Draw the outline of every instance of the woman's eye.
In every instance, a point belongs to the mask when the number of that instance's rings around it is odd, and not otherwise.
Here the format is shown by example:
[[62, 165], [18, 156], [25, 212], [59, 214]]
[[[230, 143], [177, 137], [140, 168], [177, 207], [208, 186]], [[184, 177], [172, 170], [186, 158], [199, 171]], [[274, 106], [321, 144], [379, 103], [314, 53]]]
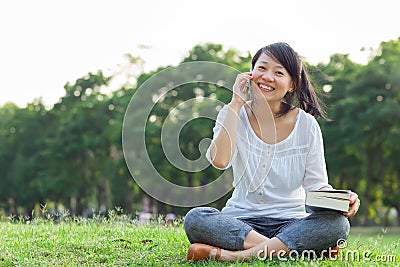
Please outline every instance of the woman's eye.
[[265, 70], [265, 68], [266, 67], [262, 66], [257, 67], [261, 70]]
[[284, 75], [283, 72], [277, 71], [276, 74], [280, 75]]

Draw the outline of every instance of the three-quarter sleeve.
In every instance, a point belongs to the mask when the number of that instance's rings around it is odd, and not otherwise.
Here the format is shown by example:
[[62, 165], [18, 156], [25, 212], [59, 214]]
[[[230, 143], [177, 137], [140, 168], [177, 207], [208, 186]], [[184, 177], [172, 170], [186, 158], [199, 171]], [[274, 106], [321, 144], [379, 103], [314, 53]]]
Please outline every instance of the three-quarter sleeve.
[[332, 187], [328, 182], [328, 178], [325, 159], [324, 152], [324, 147], [322, 133], [318, 122], [314, 119], [311, 124], [309, 137], [310, 147], [306, 159], [305, 174], [303, 182], [303, 186], [306, 191], [312, 190], [316, 190], [326, 186], [328, 187]]
[[[214, 140], [221, 130], [228, 110], [228, 106], [224, 104], [224, 106], [219, 112], [216, 119], [215, 124], [213, 128], [213, 140]], [[216, 168], [222, 170], [229, 169], [227, 168], [231, 167], [232, 163], [235, 159], [237, 154], [237, 147], [235, 147], [235, 149], [231, 159], [229, 163], [224, 168], [220, 168], [214, 165], [211, 158], [211, 153], [210, 151], [211, 147], [211, 143], [207, 150], [205, 155], [208, 161]]]

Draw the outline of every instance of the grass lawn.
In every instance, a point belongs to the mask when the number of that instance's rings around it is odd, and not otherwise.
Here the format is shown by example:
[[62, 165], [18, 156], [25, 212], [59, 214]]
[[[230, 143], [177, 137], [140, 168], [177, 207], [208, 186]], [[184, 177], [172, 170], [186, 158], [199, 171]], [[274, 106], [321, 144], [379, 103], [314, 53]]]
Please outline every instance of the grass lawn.
[[91, 220], [65, 218], [57, 223], [44, 219], [35, 219], [29, 223], [23, 222], [0, 222], [0, 266], [384, 266], [400, 266], [400, 229], [362, 228], [352, 228], [347, 247], [342, 250], [341, 259], [335, 260], [292, 260], [286, 261], [272, 260], [256, 260], [246, 263], [234, 263], [208, 262], [193, 263], [185, 261], [186, 251], [189, 245], [181, 223], [174, 226], [165, 226], [159, 223], [144, 226], [129, 220], [124, 216], [111, 216], [110, 219], [100, 221], [95, 219]]

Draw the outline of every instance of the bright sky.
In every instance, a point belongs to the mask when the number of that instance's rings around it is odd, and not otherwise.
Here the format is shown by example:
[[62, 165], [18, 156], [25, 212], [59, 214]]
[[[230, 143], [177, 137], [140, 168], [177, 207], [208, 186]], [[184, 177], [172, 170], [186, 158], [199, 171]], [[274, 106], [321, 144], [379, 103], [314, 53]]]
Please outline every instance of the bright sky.
[[348, 53], [354, 61], [365, 63], [368, 52], [359, 52], [362, 47], [376, 49], [382, 41], [388, 41], [400, 37], [397, 2], [390, 0], [371, 1], [367, 0], [291, 0], [287, 1], [255, 0], [246, 1], [224, 0], [181, 1], [177, 0], [117, 0], [113, 1], [97, 0], [17, 0], [0, 2], [0, 106], [7, 102], [13, 102], [22, 107], [36, 98], [42, 97], [45, 104], [51, 107], [55, 103], [64, 95], [63, 87], [67, 81], [72, 82], [90, 72], [96, 72], [100, 69], [107, 73], [115, 72], [127, 62], [125, 54], [142, 57], [145, 61], [144, 70], [149, 71], [161, 66], [178, 64], [191, 48], [198, 44], [209, 42], [223, 44], [225, 48], [234, 48], [244, 52], [249, 51], [253, 53], [259, 48], [272, 42], [286, 41], [299, 53], [312, 63], [327, 62], [331, 54], [338, 53]]

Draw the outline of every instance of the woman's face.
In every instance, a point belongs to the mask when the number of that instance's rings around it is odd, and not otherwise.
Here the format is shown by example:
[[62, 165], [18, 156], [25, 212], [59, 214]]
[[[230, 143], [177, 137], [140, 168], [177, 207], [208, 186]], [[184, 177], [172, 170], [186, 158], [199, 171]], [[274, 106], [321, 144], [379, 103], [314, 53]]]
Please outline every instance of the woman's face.
[[264, 53], [262, 53], [256, 62], [253, 69], [252, 74], [253, 78], [252, 79], [252, 91], [255, 99], [260, 98], [260, 97], [265, 99], [269, 102], [281, 102], [286, 93], [290, 92], [294, 89], [292, 80], [289, 74], [283, 66], [282, 64], [281, 64], [273, 58]]

